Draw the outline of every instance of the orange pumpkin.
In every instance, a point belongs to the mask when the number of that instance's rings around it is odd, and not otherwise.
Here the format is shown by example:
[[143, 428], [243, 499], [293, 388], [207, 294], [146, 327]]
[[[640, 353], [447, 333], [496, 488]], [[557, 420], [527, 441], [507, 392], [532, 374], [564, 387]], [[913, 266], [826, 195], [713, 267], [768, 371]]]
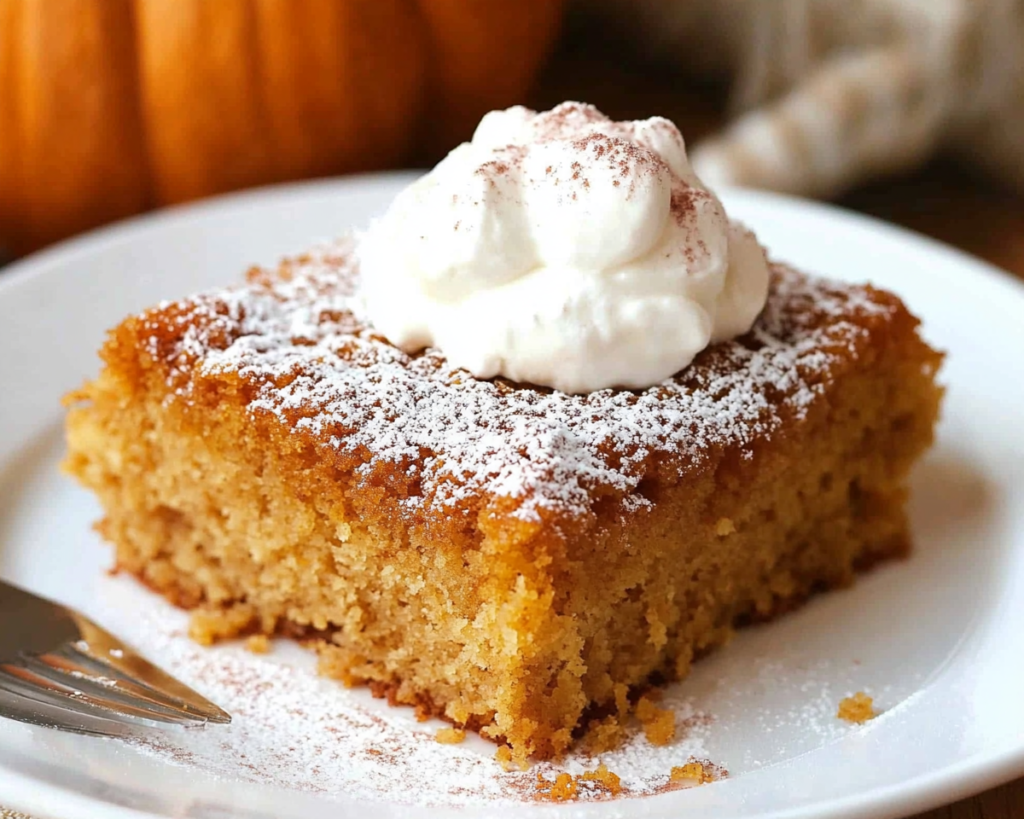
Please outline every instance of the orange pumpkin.
[[392, 166], [426, 145], [449, 146], [466, 137], [482, 112], [519, 102], [556, 33], [563, 0], [0, 0], [0, 242], [17, 253], [147, 208], [256, 184]]

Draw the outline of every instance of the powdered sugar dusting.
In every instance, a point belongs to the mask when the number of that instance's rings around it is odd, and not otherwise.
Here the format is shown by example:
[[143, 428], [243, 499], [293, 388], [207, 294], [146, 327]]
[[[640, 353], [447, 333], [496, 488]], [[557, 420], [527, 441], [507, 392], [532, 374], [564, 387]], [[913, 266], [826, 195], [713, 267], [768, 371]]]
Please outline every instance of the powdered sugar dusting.
[[[657, 705], [675, 713], [677, 737], [669, 746], [653, 747], [638, 730], [617, 750], [592, 758], [579, 751], [560, 761], [507, 772], [494, 760], [495, 746], [470, 733], [462, 745], [440, 745], [434, 738], [441, 721], [415, 722], [412, 708], [392, 708], [370, 697], [366, 689], [345, 689], [335, 681], [315, 676], [312, 655], [286, 640], [275, 640], [270, 654], [251, 655], [237, 643], [202, 649], [185, 636], [188, 615], [143, 588], [132, 578], [123, 575], [102, 577], [91, 616], [232, 714], [232, 725], [177, 732], [148, 732], [128, 741], [136, 754], [220, 781], [260, 784], [332, 799], [423, 806], [479, 806], [514, 805], [540, 798], [538, 773], [550, 782], [562, 771], [578, 777], [602, 764], [622, 779], [620, 800], [657, 794], [674, 788], [668, 780], [673, 767], [700, 760], [717, 779], [726, 767], [736, 777], [805, 754], [824, 745], [874, 730], [909, 704], [924, 681], [919, 671], [899, 680], [885, 664], [868, 667], [828, 642], [821, 651], [806, 651], [805, 641], [779, 640], [780, 629], [792, 631], [795, 620], [740, 635], [741, 650], [727, 649], [700, 663], [686, 682], [664, 687]], [[869, 691], [883, 715], [863, 725], [852, 725], [835, 717], [840, 699], [860, 689]], [[578, 800], [610, 799], [609, 792], [579, 783]], [[836, 618], [825, 618], [831, 630]]]
[[279, 272], [254, 271], [247, 286], [208, 293], [143, 315], [141, 321], [152, 328], [151, 356], [167, 363], [175, 400], [188, 401], [193, 379], [238, 374], [252, 386], [251, 413], [268, 413], [351, 461], [360, 479], [369, 480], [381, 464], [406, 477], [403, 507], [412, 513], [425, 504], [446, 506], [481, 497], [508, 499], [515, 516], [534, 520], [544, 513], [585, 515], [596, 495], [616, 498], [624, 515], [645, 507], [646, 501], [636, 489], [650, 469], [685, 471], [711, 463], [714, 452], [736, 446], [748, 457], [757, 442], [771, 437], [784, 421], [799, 421], [827, 387], [836, 365], [869, 331], [851, 318], [890, 311], [893, 302], [872, 290], [818, 280], [775, 266], [770, 300], [753, 330], [746, 337], [711, 347], [677, 377], [641, 391], [607, 390], [575, 396], [498, 380], [482, 381], [451, 367], [436, 349], [410, 356], [389, 344], [361, 319], [356, 289], [359, 280], [348, 239], [284, 265]]
[[[680, 737], [668, 747], [652, 747], [639, 731], [619, 749], [596, 759], [577, 754], [559, 763], [542, 763], [526, 771], [504, 769], [494, 760], [495, 746], [471, 734], [462, 745], [441, 745], [433, 738], [440, 722], [416, 723], [409, 708], [393, 709], [371, 699], [364, 689], [351, 691], [313, 674], [309, 657], [282, 640], [270, 655], [252, 655], [236, 644], [203, 649], [186, 638], [187, 615], [154, 598], [128, 578], [109, 578], [101, 618], [122, 636], [145, 648], [146, 656], [222, 706], [234, 717], [231, 725], [196, 730], [154, 733], [128, 741], [136, 751], [175, 766], [196, 769], [219, 779], [252, 783], [358, 801], [424, 805], [479, 805], [537, 800], [537, 774], [550, 779], [564, 771], [579, 775], [603, 762], [620, 777], [624, 796], [650, 795], [665, 789], [672, 766], [707, 757], [703, 742], [709, 719], [680, 696], [670, 703], [677, 715]], [[609, 798], [601, 790], [581, 788], [579, 799]]]

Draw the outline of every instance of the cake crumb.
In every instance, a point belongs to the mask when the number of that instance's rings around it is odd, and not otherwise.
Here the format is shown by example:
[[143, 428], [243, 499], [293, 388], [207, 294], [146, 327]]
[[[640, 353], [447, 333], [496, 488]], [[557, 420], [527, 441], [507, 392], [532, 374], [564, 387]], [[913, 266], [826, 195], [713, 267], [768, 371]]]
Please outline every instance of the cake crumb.
[[505, 772], [509, 772], [512, 768], [512, 752], [508, 745], [500, 745], [497, 750], [494, 757], [496, 761], [500, 764], [502, 768]]
[[417, 722], [425, 722], [431, 719], [433, 715], [431, 710], [426, 703], [420, 702], [414, 706], [414, 716]]
[[197, 610], [191, 615], [188, 632], [191, 639], [202, 646], [210, 646], [219, 641], [239, 636], [254, 623], [254, 611], [248, 605], [237, 605], [226, 609], [217, 609]]
[[676, 783], [691, 782], [700, 785], [713, 781], [713, 777], [701, 762], [689, 762], [681, 766], [676, 766], [672, 767], [670, 775], [670, 781]]
[[352, 666], [360, 664], [364, 659], [353, 655], [326, 641], [319, 641], [314, 647], [317, 653], [317, 673], [322, 676], [338, 680], [347, 688], [352, 688], [360, 684], [362, 680], [351, 672]]
[[613, 688], [617, 713], [620, 720], [624, 722], [629, 715], [631, 710], [631, 705], [628, 697], [629, 687], [623, 683], [617, 683]]
[[539, 799], [551, 801], [571, 801], [577, 797], [579, 788], [577, 781], [570, 773], [558, 773], [554, 781], [545, 779], [541, 773], [537, 773], [536, 791]]
[[253, 634], [246, 641], [246, 649], [250, 652], [256, 654], [267, 654], [270, 649], [270, 642], [268, 637], [264, 634]]
[[878, 715], [873, 705], [873, 699], [863, 692], [857, 692], [853, 696], [847, 697], [840, 701], [837, 713], [837, 718], [856, 723], [862, 723], [874, 718]]
[[447, 727], [438, 730], [435, 735], [435, 739], [439, 744], [453, 745], [462, 743], [466, 737], [466, 733], [463, 729], [451, 727]]
[[586, 781], [596, 782], [611, 795], [616, 796], [620, 794], [623, 790], [620, 777], [608, 769], [604, 763], [601, 763], [598, 768], [593, 771], [584, 772], [582, 779]]
[[721, 537], [725, 537], [736, 532], [736, 526], [730, 518], [723, 517], [718, 520], [715, 525], [715, 531], [717, 536]]
[[610, 715], [602, 719], [591, 720], [582, 740], [582, 746], [590, 755], [595, 756], [613, 751], [625, 743], [626, 735], [624, 720], [616, 715]]
[[672, 742], [675, 737], [676, 730], [674, 713], [670, 710], [658, 708], [645, 693], [637, 703], [635, 713], [642, 726], [646, 738], [652, 745], [663, 746]]
[[595, 769], [575, 776], [566, 772], [558, 773], [553, 781], [546, 778], [538, 772], [535, 785], [537, 799], [544, 801], [574, 801], [586, 796], [592, 797], [599, 794], [605, 794], [614, 797], [628, 792], [621, 782], [621, 778], [602, 763]]

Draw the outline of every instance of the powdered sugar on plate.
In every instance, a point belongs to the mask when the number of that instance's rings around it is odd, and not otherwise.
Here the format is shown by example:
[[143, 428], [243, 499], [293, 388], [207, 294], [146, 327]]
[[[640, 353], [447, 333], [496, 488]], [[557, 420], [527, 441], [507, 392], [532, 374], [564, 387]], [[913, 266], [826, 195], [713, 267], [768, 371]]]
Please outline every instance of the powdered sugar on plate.
[[[671, 770], [692, 760], [703, 762], [714, 778], [738, 776], [783, 762], [850, 736], [870, 731], [898, 713], [924, 682], [918, 675], [896, 680], [833, 652], [806, 651], [784, 637], [801, 613], [781, 623], [742, 632], [733, 644], [697, 664], [686, 682], [664, 687], [658, 705], [676, 714], [676, 740], [660, 748], [649, 743], [639, 729], [617, 750], [593, 758], [579, 751], [556, 763], [536, 763], [528, 771], [504, 770], [494, 757], [497, 746], [470, 733], [460, 745], [437, 743], [436, 732], [447, 724], [436, 720], [418, 723], [411, 708], [391, 708], [362, 688], [346, 689], [334, 680], [316, 676], [314, 655], [288, 640], [275, 640], [270, 654], [253, 654], [237, 642], [204, 649], [186, 637], [188, 616], [125, 576], [102, 577], [95, 599], [102, 602], [89, 613], [158, 664], [232, 714], [233, 724], [195, 730], [147, 732], [129, 740], [131, 750], [153, 760], [224, 781], [259, 784], [331, 799], [424, 806], [518, 805], [543, 798], [538, 774], [550, 783], [562, 772], [578, 777], [602, 764], [622, 779], [619, 800], [654, 795], [680, 786], [669, 781]], [[861, 689], [870, 692], [882, 716], [862, 725], [853, 725], [836, 718], [839, 700]], [[612, 798], [606, 790], [581, 782], [576, 797], [582, 801]]]
[[[556, 763], [540, 763], [526, 771], [504, 770], [494, 758], [496, 746], [472, 734], [460, 745], [442, 745], [434, 739], [441, 722], [416, 723], [410, 708], [391, 708], [372, 698], [365, 689], [347, 690], [337, 682], [316, 676], [312, 655], [288, 641], [276, 641], [271, 655], [254, 655], [236, 643], [205, 649], [186, 637], [188, 615], [150, 594], [126, 576], [104, 579], [102, 622], [142, 650], [147, 657], [227, 710], [233, 717], [231, 725], [154, 733], [128, 740], [135, 751], [179, 767], [192, 768], [221, 779], [257, 783], [332, 797], [403, 804], [459, 806], [519, 802], [539, 799], [538, 773], [550, 780], [562, 772], [578, 775], [604, 764], [621, 778], [622, 797], [649, 795], [666, 789], [671, 769], [694, 759], [708, 760], [704, 743], [711, 720], [683, 696], [669, 694], [661, 706], [671, 708], [677, 715], [677, 740], [668, 746], [654, 747], [638, 731], [620, 748], [595, 759], [579, 753]], [[578, 799], [609, 798], [602, 790], [580, 788]]]

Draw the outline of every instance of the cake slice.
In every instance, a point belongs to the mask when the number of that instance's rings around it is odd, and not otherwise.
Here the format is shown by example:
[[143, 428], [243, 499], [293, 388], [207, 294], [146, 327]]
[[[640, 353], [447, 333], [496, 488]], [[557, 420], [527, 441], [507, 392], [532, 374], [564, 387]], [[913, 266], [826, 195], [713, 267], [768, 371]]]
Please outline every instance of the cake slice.
[[906, 554], [910, 546], [904, 508], [908, 470], [931, 441], [942, 392], [933, 379], [942, 358], [917, 335], [918, 322], [895, 296], [875, 288], [827, 282], [774, 264], [768, 303], [749, 334], [709, 347], [677, 377], [648, 389], [571, 395], [500, 379], [485, 382], [450, 367], [436, 349], [408, 356], [364, 325], [350, 307], [360, 276], [349, 245], [343, 242], [268, 270], [252, 270], [245, 285], [160, 306], [122, 323], [108, 336], [100, 376], [69, 397], [67, 471], [98, 495], [106, 513], [99, 530], [116, 548], [116, 565], [181, 606], [195, 609], [193, 635], [203, 641], [245, 633], [288, 634], [317, 642], [327, 672], [507, 743], [518, 758], [556, 756], [568, 749], [591, 715], [656, 679], [684, 678], [694, 659], [726, 641], [736, 625], [789, 609], [817, 590], [847, 585], [861, 567]]

